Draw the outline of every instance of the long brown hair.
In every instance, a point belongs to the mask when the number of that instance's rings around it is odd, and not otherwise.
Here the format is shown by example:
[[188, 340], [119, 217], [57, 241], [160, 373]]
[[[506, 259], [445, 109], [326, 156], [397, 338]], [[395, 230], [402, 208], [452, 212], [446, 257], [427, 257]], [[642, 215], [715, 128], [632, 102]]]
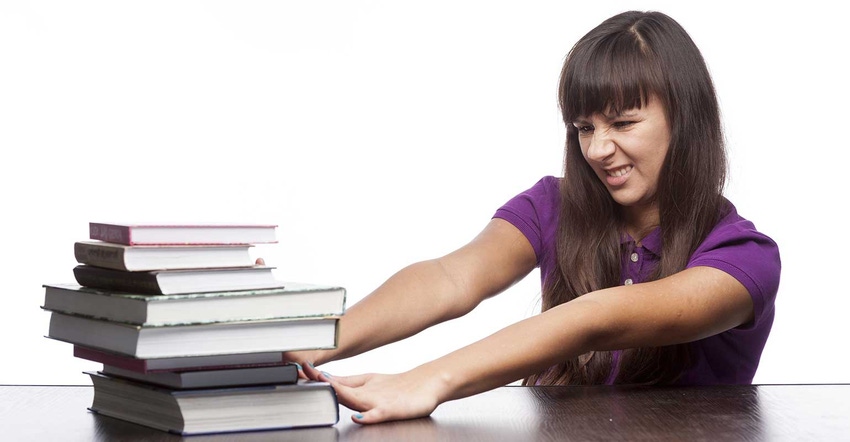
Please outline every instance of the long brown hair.
[[[722, 193], [726, 175], [726, 157], [719, 110], [713, 83], [699, 50], [682, 27], [663, 13], [631, 11], [609, 18], [580, 39], [568, 55], [561, 73], [559, 101], [567, 133], [557, 241], [557, 268], [544, 279], [542, 307], [543, 311], [593, 291], [618, 285], [620, 280], [623, 222], [618, 206], [582, 155], [576, 129], [571, 123], [577, 119], [598, 113], [639, 108], [652, 97], [660, 99], [666, 112], [671, 132], [670, 146], [661, 171], [656, 196], [660, 212], [660, 223], [663, 251], [660, 262], [650, 279], [659, 279], [683, 270], [690, 256], [718, 221], [726, 206]], [[623, 352], [616, 383], [670, 383], [677, 379], [690, 362], [689, 345], [682, 344], [664, 347], [628, 349]], [[572, 359], [526, 379], [525, 384], [592, 384], [605, 382], [613, 370], [612, 352], [596, 351]]]

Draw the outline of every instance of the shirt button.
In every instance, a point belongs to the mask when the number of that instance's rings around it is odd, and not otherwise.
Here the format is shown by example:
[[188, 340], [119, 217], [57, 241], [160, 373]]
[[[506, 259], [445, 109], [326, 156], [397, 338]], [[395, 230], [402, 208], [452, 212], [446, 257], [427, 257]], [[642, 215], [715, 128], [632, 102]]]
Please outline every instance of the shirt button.
[[626, 285], [631, 285], [633, 284], [633, 280], [630, 278], [629, 278], [624, 281], [625, 286]]
[[630, 260], [633, 262], [637, 262], [639, 258], [639, 255], [635, 252], [633, 252], [630, 256]]

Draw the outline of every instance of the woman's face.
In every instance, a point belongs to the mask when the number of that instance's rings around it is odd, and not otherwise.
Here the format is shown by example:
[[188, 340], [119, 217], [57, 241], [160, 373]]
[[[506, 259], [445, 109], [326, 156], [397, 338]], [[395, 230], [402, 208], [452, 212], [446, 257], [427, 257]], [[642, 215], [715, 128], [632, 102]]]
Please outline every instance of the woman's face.
[[580, 118], [573, 122], [578, 131], [579, 142], [583, 156], [609, 191], [615, 201], [629, 210], [643, 211], [647, 209], [658, 210], [655, 198], [660, 172], [670, 144], [670, 129], [663, 106], [657, 98], [651, 97], [643, 107], [625, 110], [618, 114], [596, 114]]

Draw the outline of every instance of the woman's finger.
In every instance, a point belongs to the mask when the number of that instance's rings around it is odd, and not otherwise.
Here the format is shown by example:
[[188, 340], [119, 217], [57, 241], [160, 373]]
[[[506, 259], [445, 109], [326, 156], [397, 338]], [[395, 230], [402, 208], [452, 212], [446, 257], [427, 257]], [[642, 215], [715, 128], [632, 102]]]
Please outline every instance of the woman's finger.
[[340, 384], [344, 385], [348, 387], [355, 388], [362, 386], [370, 380], [373, 376], [373, 374], [369, 374], [349, 376], [334, 376], [329, 373], [325, 372], [321, 372], [322, 380], [327, 381], [331, 379]]
[[303, 368], [301, 364], [297, 362], [290, 362], [290, 364], [294, 364], [297, 368], [298, 378], [301, 379], [309, 379], [305, 374], [303, 370]]
[[314, 367], [313, 363], [309, 361], [305, 361], [302, 367], [303, 372], [307, 378], [313, 380], [320, 381], [322, 376], [322, 372]]
[[389, 419], [384, 410], [380, 408], [374, 408], [369, 410], [358, 413], [352, 415], [352, 421], [359, 424], [373, 424], [383, 422]]
[[333, 387], [336, 393], [338, 401], [340, 404], [351, 409], [362, 413], [368, 411], [373, 405], [366, 403], [359, 397], [357, 388], [359, 387], [352, 388], [338, 382], [333, 378], [328, 378], [327, 380]]

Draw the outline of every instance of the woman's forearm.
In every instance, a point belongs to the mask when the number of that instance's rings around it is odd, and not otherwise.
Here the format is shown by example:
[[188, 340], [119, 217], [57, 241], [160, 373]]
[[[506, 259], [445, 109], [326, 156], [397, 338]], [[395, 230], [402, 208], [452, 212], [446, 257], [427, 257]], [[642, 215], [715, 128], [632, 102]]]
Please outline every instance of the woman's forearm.
[[340, 331], [338, 347], [333, 350], [316, 352], [313, 363], [317, 364], [350, 357], [411, 336], [435, 324], [463, 315], [475, 307], [477, 303], [446, 271], [439, 259], [415, 263], [399, 271], [368, 296], [348, 309], [339, 322]]
[[596, 328], [592, 303], [585, 302], [572, 302], [514, 324], [470, 345], [414, 369], [424, 376], [433, 377], [442, 390], [438, 394], [439, 402], [462, 398], [505, 385], [532, 374], [540, 372], [560, 361], [587, 352]]

